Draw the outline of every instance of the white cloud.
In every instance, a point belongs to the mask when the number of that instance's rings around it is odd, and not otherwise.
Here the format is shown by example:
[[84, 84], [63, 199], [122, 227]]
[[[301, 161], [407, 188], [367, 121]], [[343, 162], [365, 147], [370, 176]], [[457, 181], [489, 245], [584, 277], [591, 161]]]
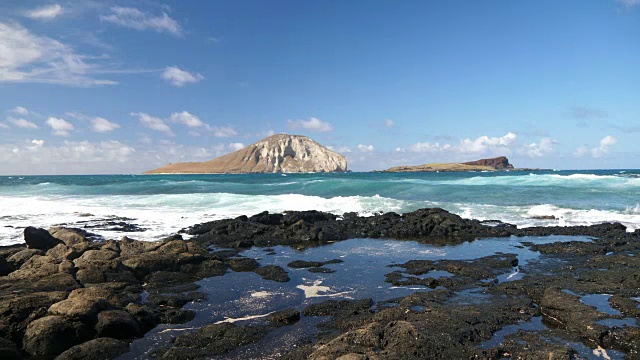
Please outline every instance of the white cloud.
[[26, 165], [43, 164], [80, 163], [86, 164], [96, 162], [126, 162], [128, 157], [136, 151], [132, 148], [117, 141], [112, 141], [97, 143], [91, 143], [87, 141], [74, 142], [68, 141], [64, 141], [61, 145], [55, 146], [45, 146], [45, 140], [32, 140], [21, 146], [9, 145], [0, 145], [0, 163], [10, 163]]
[[29, 115], [30, 111], [26, 108], [21, 106], [18, 106], [14, 108], [8, 111], [10, 112], [19, 115], [25, 116]]
[[92, 76], [96, 69], [94, 65], [85, 62], [87, 57], [75, 53], [71, 47], [51, 38], [35, 35], [27, 29], [16, 23], [0, 23], [0, 82], [28, 82], [61, 84], [77, 86], [108, 85], [116, 84], [109, 80], [96, 79]]
[[451, 150], [453, 147], [449, 144], [445, 144], [441, 145], [440, 143], [420, 142], [411, 145], [408, 149], [400, 148], [396, 148], [396, 152], [403, 152], [407, 151], [418, 153], [431, 153], [447, 151]]
[[[477, 155], [491, 151], [506, 154], [510, 153], [515, 144], [517, 136], [515, 133], [509, 132], [501, 137], [495, 137], [481, 136], [473, 140], [468, 138], [461, 140], [458, 145], [445, 144], [426, 142], [421, 142], [415, 143], [406, 148], [404, 147], [397, 147], [395, 150], [396, 153], [447, 153], [461, 155]], [[533, 147], [527, 150], [545, 151], [549, 146], [548, 140], [544, 140], [539, 144], [531, 144]]]
[[200, 127], [205, 125], [198, 117], [186, 111], [183, 111], [179, 113], [173, 113], [170, 118], [172, 122], [179, 123], [185, 125], [189, 127]]
[[230, 137], [238, 135], [237, 131], [231, 127], [229, 126], [224, 126], [220, 127], [216, 126], [208, 126], [208, 130], [210, 130], [215, 137]]
[[323, 121], [314, 117], [313, 117], [308, 120], [288, 120], [288, 125], [290, 129], [297, 129], [301, 128], [313, 132], [330, 132], [334, 130], [333, 125], [328, 122]]
[[357, 149], [362, 152], [371, 152], [375, 150], [375, 149], [373, 145], [369, 145], [359, 144], [358, 146], [357, 144]]
[[617, 139], [615, 137], [608, 135], [601, 140], [599, 146], [591, 150], [591, 153], [594, 158], [601, 157], [607, 155], [609, 152], [609, 147], [617, 143]]
[[349, 153], [353, 151], [348, 147], [344, 146], [341, 147], [327, 146], [328, 149], [338, 153]]
[[552, 153], [554, 149], [553, 148], [555, 141], [549, 137], [540, 139], [539, 143], [532, 143], [528, 145], [524, 146], [522, 152], [528, 156], [533, 158], [546, 156]]
[[384, 125], [389, 128], [393, 127], [395, 124], [395, 122], [394, 121], [390, 119], [386, 119], [384, 122]]
[[71, 131], [75, 129], [74, 125], [67, 121], [61, 118], [50, 117], [46, 120], [46, 124], [53, 130], [54, 135], [59, 136], [69, 136]]
[[575, 152], [574, 151], [574, 156], [578, 157], [582, 157], [590, 154], [592, 157], [597, 158], [602, 157], [608, 154], [611, 146], [617, 143], [617, 139], [610, 135], [609, 135], [600, 140], [599, 146], [590, 149], [587, 145], [583, 145], [577, 148]]
[[236, 151], [244, 148], [246, 146], [242, 143], [236, 142], [237, 143], [232, 143], [228, 144], [228, 149], [233, 150], [231, 151]]
[[120, 128], [120, 125], [116, 123], [110, 121], [104, 118], [100, 117], [96, 117], [90, 120], [92, 128], [92, 131], [102, 133], [109, 132], [114, 130]]
[[508, 132], [505, 136], [499, 137], [495, 137], [481, 136], [473, 140], [467, 138], [462, 140], [457, 151], [464, 154], [479, 154], [487, 152], [489, 150], [509, 151], [508, 147], [514, 143], [517, 137], [516, 133]]
[[39, 126], [32, 122], [22, 118], [17, 118], [9, 117], [8, 116], [7, 121], [17, 127], [29, 129], [37, 129], [40, 127]]
[[148, 114], [144, 113], [130, 113], [131, 116], [136, 116], [141, 124], [151, 129], [156, 131], [163, 132], [169, 136], [173, 136], [175, 135], [172, 131], [170, 127], [161, 119], [157, 117], [154, 117]]
[[158, 32], [165, 32], [177, 36], [181, 36], [182, 32], [182, 29], [178, 22], [165, 13], [164, 12], [160, 15], [153, 15], [153, 14], [141, 11], [135, 8], [115, 6], [111, 8], [111, 14], [99, 16], [102, 21], [103, 21], [138, 30], [152, 30]]
[[26, 12], [25, 15], [27, 17], [38, 20], [51, 20], [63, 14], [64, 11], [62, 6], [58, 4], [52, 4], [50, 5], [46, 5]]
[[574, 156], [578, 157], [582, 157], [590, 153], [590, 150], [588, 146], [584, 145], [578, 147], [574, 153]]
[[203, 75], [196, 73], [191, 73], [187, 71], [181, 69], [176, 66], [170, 66], [172, 67], [167, 67], [161, 75], [163, 79], [169, 82], [173, 85], [179, 87], [192, 83], [196, 83], [204, 79]]
[[618, 2], [628, 7], [637, 6], [635, 5], [640, 5], [640, 0], [618, 0]]
[[9, 129], [10, 127], [6, 124], [2, 122], [0, 122], [0, 128], [3, 129]]

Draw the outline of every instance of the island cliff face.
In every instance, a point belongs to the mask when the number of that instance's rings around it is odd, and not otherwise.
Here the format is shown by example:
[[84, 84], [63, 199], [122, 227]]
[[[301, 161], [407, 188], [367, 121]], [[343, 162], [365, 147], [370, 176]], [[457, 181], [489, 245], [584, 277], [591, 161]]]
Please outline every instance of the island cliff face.
[[387, 169], [386, 172], [448, 172], [459, 171], [487, 171], [510, 170], [514, 169], [513, 165], [509, 163], [509, 161], [505, 156], [495, 158], [483, 159], [475, 161], [462, 163], [437, 163], [412, 166], [398, 166]]
[[319, 172], [342, 172], [347, 171], [347, 162], [344, 156], [334, 152], [305, 136], [282, 134], [278, 134], [266, 138], [235, 152], [204, 162], [190, 162], [169, 164], [159, 168], [145, 172], [145, 174], [193, 173], [296, 173]]
[[497, 170], [509, 170], [514, 169], [513, 165], [509, 163], [509, 160], [505, 156], [501, 156], [495, 158], [483, 159], [475, 161], [462, 163], [468, 165], [473, 165], [486, 166], [491, 167]]

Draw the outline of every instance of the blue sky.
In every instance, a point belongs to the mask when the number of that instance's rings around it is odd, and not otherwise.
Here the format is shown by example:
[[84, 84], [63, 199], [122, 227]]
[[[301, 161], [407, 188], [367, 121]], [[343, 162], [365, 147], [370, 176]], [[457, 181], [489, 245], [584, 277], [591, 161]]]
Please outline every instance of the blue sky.
[[275, 133], [305, 134], [347, 156], [351, 170], [380, 170], [394, 165], [470, 160], [506, 154], [516, 166], [565, 169], [604, 168], [640, 168], [640, 0], [432, 1], [283, 1], [244, 0], [224, 1], [27, 1], [7, 0], [0, 3], [0, 174], [137, 173], [171, 162], [208, 160]]

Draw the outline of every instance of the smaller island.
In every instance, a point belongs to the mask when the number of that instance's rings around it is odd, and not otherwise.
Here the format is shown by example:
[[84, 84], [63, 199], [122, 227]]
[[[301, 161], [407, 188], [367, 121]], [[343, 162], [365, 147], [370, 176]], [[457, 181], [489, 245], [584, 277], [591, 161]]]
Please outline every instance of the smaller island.
[[499, 171], [522, 170], [514, 168], [514, 167], [505, 156], [502, 156], [493, 158], [483, 159], [474, 161], [461, 163], [434, 163], [411, 166], [398, 166], [387, 169], [383, 172], [453, 172], [476, 171]]

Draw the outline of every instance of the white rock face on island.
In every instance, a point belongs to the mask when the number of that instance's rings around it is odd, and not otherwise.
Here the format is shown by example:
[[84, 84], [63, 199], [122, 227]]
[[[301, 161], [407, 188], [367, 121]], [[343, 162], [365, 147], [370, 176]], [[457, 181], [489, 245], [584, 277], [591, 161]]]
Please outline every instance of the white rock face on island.
[[190, 162], [169, 164], [159, 168], [145, 172], [145, 174], [191, 173], [297, 173], [320, 172], [342, 172], [347, 171], [347, 162], [345, 157], [327, 148], [305, 136], [282, 134], [278, 134], [266, 138], [235, 152], [204, 162]]

